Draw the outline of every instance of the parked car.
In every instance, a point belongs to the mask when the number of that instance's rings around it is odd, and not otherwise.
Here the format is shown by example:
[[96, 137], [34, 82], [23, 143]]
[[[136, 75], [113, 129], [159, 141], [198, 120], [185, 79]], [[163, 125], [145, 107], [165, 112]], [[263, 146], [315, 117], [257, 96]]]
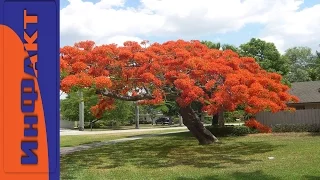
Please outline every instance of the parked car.
[[156, 125], [160, 124], [164, 125], [165, 124], [173, 124], [173, 121], [170, 122], [170, 118], [168, 117], [162, 117], [160, 118], [155, 121]]

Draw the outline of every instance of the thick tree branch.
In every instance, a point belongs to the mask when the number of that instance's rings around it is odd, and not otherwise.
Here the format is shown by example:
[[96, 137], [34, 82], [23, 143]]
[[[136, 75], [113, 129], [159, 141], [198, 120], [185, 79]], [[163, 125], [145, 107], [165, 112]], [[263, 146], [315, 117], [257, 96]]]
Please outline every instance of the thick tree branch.
[[97, 89], [96, 94], [100, 94], [106, 97], [108, 97], [121, 100], [128, 101], [133, 101], [146, 100], [150, 100], [155, 99], [155, 97], [149, 94], [144, 94], [133, 96], [125, 96], [113, 93], [106, 90], [98, 90]]

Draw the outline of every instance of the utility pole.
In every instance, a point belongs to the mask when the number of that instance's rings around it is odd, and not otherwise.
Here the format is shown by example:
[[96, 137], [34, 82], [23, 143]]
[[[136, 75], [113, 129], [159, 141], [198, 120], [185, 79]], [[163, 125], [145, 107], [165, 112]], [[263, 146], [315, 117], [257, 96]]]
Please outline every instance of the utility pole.
[[83, 94], [82, 90], [79, 90], [79, 96], [80, 100], [79, 107], [79, 131], [84, 131], [84, 105]]
[[[79, 131], [84, 131], [84, 104], [83, 93], [81, 89], [79, 91], [80, 104], [79, 102]], [[84, 49], [85, 48], [80, 48], [78, 49], [83, 51]]]
[[135, 104], [135, 115], [136, 127], [134, 128], [139, 129], [139, 110], [138, 101], [136, 101]]

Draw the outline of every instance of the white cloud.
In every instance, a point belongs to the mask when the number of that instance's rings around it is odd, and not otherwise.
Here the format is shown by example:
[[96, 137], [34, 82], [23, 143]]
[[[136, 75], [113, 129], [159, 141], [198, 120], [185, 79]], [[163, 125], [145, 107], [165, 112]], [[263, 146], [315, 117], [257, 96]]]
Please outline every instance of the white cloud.
[[276, 45], [277, 49], [281, 52], [279, 53], [284, 53], [285, 48], [284, 45], [285, 42], [284, 41], [281, 37], [275, 35], [271, 35], [269, 36], [265, 36], [260, 39], [267, 41], [268, 42], [272, 42]]
[[114, 7], [123, 7], [125, 3], [125, 0], [101, 0], [100, 2], [96, 3], [96, 6], [102, 9], [108, 9]]
[[299, 10], [304, 0], [223, 0], [219, 1], [215, 0], [141, 0], [139, 8], [129, 8], [124, 6], [126, 0], [103, 0], [95, 4], [90, 2], [83, 2], [80, 0], [69, 0], [70, 4], [61, 11], [61, 42], [67, 44], [71, 44], [77, 41], [90, 39], [102, 43], [121, 43], [126, 40], [142, 40], [141, 37], [149, 36], [158, 37], [174, 36], [187, 39], [193, 36], [208, 35], [218, 33], [224, 33], [241, 30], [246, 24], [253, 23], [258, 23], [265, 26], [261, 33], [260, 38], [274, 42], [281, 51], [289, 47], [296, 45], [306, 45], [316, 48], [319, 40], [320, 20], [320, 4], [307, 9]]
[[110, 44], [114, 43], [117, 44], [118, 46], [122, 46], [124, 42], [128, 41], [132, 41], [139, 42], [139, 43], [143, 41], [143, 39], [137, 37], [123, 36], [113, 36], [111, 37], [103, 38], [101, 39], [96, 41], [96, 42], [99, 46], [99, 44], [105, 44], [103, 43]]
[[283, 51], [288, 48], [296, 45], [301, 46], [308, 46], [314, 49], [314, 50], [318, 48], [318, 44], [320, 44], [320, 13], [319, 15], [320, 9], [320, 4], [297, 12], [295, 11], [282, 12], [284, 13], [278, 18], [273, 19], [273, 21], [269, 22], [264, 30], [262, 37], [266, 39], [273, 39], [273, 41], [281, 51]]

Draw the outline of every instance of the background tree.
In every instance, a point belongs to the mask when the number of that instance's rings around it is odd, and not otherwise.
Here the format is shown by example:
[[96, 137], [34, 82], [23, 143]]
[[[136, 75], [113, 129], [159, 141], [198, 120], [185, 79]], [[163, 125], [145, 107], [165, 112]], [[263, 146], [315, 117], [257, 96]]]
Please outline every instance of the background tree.
[[289, 63], [286, 58], [282, 58], [274, 43], [267, 42], [260, 39], [253, 38], [247, 43], [241, 44], [240, 47], [240, 54], [241, 56], [252, 57], [257, 61], [262, 68], [270, 72], [274, 72], [278, 73], [282, 75], [286, 75], [289, 71]]
[[205, 45], [210, 49], [215, 49], [220, 50], [220, 49], [224, 50], [228, 50], [228, 49], [233, 51], [237, 53], [239, 53], [239, 48], [233, 45], [229, 44], [222, 44], [222, 46], [220, 42], [217, 42], [217, 43], [210, 41], [201, 41], [201, 43]]
[[157, 115], [158, 114], [160, 113], [160, 109], [159, 111], [155, 106], [151, 105], [147, 104], [149, 105], [145, 105], [141, 106], [141, 112], [145, 113], [143, 114], [148, 114], [150, 118], [152, 123], [150, 124], [154, 125]]
[[307, 47], [295, 47], [287, 49], [283, 57], [289, 62], [290, 66], [290, 70], [288, 74], [286, 75], [287, 79], [291, 82], [298, 82], [309, 81], [315, 79], [316, 79], [315, 74], [315, 69], [316, 57], [312, 52], [311, 48]]
[[223, 44], [222, 49], [223, 50], [228, 50], [228, 49], [233, 51], [239, 54], [240, 53], [240, 49], [237, 47], [233, 45], [229, 44]]
[[[233, 111], [240, 105], [244, 106], [247, 113], [255, 114], [260, 111], [269, 110], [273, 112], [290, 109], [285, 105], [289, 101], [298, 101], [295, 97], [288, 94], [288, 86], [282, 84], [280, 74], [270, 73], [260, 68], [253, 58], [247, 57], [240, 57], [234, 52], [230, 50], [223, 51], [211, 49], [197, 41], [179, 41], [169, 41], [162, 44], [155, 43], [145, 48], [136, 42], [125, 42], [123, 47], [118, 47], [114, 44], [97, 46], [92, 41], [88, 41], [76, 43], [73, 47], [67, 46], [61, 49], [61, 67], [68, 75], [61, 80], [61, 91], [68, 92], [76, 87], [90, 87], [96, 89], [96, 93], [99, 97], [99, 103], [90, 109], [96, 117], [101, 117], [105, 110], [114, 106], [115, 99], [127, 101], [138, 101], [142, 104], [160, 104], [166, 101], [173, 101], [177, 102], [184, 124], [201, 144], [209, 144], [219, 140], [204, 127], [191, 105], [195, 102], [203, 104], [202, 111], [212, 115], [220, 111]], [[78, 47], [83, 48], [81, 52]]]
[[[104, 124], [113, 126], [117, 126], [128, 122], [134, 118], [134, 108], [132, 104], [126, 101], [116, 100], [115, 103], [114, 108], [109, 110], [105, 111], [99, 120], [100, 122], [104, 122]], [[66, 99], [60, 100], [61, 111], [60, 111], [62, 115], [65, 120], [74, 121], [79, 121], [79, 103], [80, 101], [78, 93], [72, 91], [67, 95]], [[85, 106], [84, 108], [85, 122], [90, 122], [96, 120], [96, 118], [91, 111], [91, 107], [98, 103], [98, 96], [96, 95], [94, 90], [90, 89], [83, 89]]]
[[135, 115], [134, 110], [134, 106], [132, 103], [125, 101], [120, 100], [116, 100], [114, 105], [114, 109], [106, 111], [105, 112], [103, 115], [101, 120], [112, 126], [112, 127], [121, 125], [126, 124], [127, 124], [134, 119]]
[[[79, 105], [80, 99], [78, 93], [79, 92], [72, 91], [67, 94], [67, 95], [65, 99], [60, 100], [60, 110], [61, 114], [64, 119], [64, 120], [75, 121], [79, 121]], [[95, 116], [91, 113], [90, 108], [98, 103], [98, 98], [92, 90], [88, 89], [83, 89], [85, 105], [84, 111], [85, 121], [89, 122], [95, 119]]]
[[173, 122], [173, 118], [179, 115], [179, 108], [178, 104], [174, 101], [166, 101], [160, 104], [154, 105], [144, 105], [143, 107], [143, 111], [148, 113], [152, 118], [153, 121], [154, 119], [158, 113], [161, 113], [166, 116], [170, 116], [169, 117]]
[[313, 65], [312, 68], [311, 67], [308, 71], [308, 73], [312, 81], [320, 80], [320, 52], [316, 51], [315, 56], [315, 60]]
[[221, 44], [219, 42], [215, 43], [211, 41], [201, 41], [201, 43], [205, 45], [210, 49], [215, 49], [220, 50], [221, 46]]

